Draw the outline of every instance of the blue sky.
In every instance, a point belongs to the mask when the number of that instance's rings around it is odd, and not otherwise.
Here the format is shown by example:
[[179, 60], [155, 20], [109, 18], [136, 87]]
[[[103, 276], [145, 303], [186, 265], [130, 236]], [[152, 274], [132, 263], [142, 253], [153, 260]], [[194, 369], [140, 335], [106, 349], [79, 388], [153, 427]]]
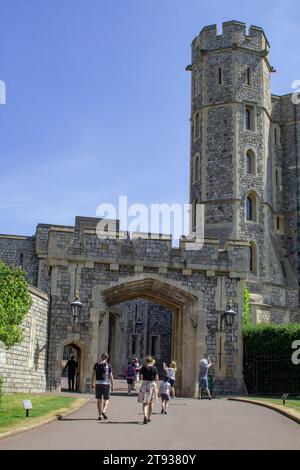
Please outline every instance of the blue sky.
[[278, 94], [291, 93], [291, 81], [300, 79], [299, 35], [300, 1], [287, 1], [258, 1], [244, 2], [232, 0], [212, 2], [193, 0], [0, 0], [0, 79], [5, 81], [7, 88], [7, 104], [0, 106], [0, 233], [33, 234], [37, 223], [73, 224], [75, 215], [95, 216], [98, 204], [105, 202], [116, 203], [119, 194], [127, 194], [129, 203], [188, 203], [190, 74], [184, 68], [190, 61], [190, 43], [204, 26], [234, 19], [263, 27], [271, 45], [271, 62], [277, 71], [272, 77], [272, 92]]

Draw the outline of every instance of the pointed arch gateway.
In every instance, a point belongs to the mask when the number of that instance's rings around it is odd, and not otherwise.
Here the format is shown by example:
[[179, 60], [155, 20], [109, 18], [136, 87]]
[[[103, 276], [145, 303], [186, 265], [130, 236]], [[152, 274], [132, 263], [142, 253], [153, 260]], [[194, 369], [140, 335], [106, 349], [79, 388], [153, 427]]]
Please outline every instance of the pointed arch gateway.
[[[196, 388], [198, 369], [198, 363], [200, 355], [204, 353], [205, 347], [205, 325], [204, 314], [202, 306], [203, 300], [201, 291], [196, 295], [177, 285], [175, 281], [169, 281], [153, 278], [145, 277], [118, 283], [107, 288], [101, 289], [102, 311], [104, 316], [104, 308], [108, 313], [110, 308], [129, 300], [140, 298], [151, 301], [173, 310], [172, 351], [172, 358], [177, 361], [178, 368], [176, 380], [177, 384], [177, 394], [183, 396], [194, 396], [196, 392]], [[99, 338], [99, 344], [102, 344], [102, 349], [107, 347], [105, 332], [109, 331], [109, 314], [106, 315], [107, 323], [103, 325], [101, 338]]]

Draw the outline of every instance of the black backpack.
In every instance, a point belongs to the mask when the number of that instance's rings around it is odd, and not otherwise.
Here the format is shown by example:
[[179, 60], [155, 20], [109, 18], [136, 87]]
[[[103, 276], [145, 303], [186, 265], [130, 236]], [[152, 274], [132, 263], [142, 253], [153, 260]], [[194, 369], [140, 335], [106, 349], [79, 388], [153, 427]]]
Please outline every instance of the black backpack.
[[106, 366], [107, 368], [107, 363], [98, 363], [96, 366], [96, 380], [100, 380], [101, 381], [106, 379], [106, 375], [107, 371]]

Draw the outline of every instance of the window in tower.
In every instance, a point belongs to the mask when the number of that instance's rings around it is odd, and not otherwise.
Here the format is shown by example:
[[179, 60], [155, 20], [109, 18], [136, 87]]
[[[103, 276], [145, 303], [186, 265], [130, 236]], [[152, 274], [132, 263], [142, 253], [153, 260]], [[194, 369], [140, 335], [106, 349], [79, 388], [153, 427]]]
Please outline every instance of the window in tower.
[[246, 200], [245, 206], [246, 218], [247, 221], [251, 221], [256, 222], [257, 218], [256, 205], [256, 198], [255, 194], [252, 193], [247, 195]]
[[247, 174], [255, 175], [255, 155], [253, 151], [252, 150], [248, 150], [246, 153], [246, 170]]
[[194, 125], [195, 129], [194, 130], [195, 140], [199, 138], [200, 134], [200, 115], [198, 111], [195, 115], [195, 120]]
[[276, 147], [278, 143], [277, 129], [275, 126], [274, 131], [274, 143]]
[[201, 220], [201, 214], [200, 209], [198, 205], [200, 203], [197, 198], [195, 198], [192, 203], [192, 231], [196, 231], [197, 225], [198, 223], [198, 226]]
[[223, 71], [221, 67], [218, 67], [218, 84], [221, 85], [223, 84]]
[[199, 180], [200, 176], [200, 160], [199, 155], [196, 155], [194, 163], [194, 182], [197, 182]]
[[251, 241], [250, 243], [249, 250], [249, 271], [254, 274], [257, 274], [257, 249], [255, 243]]
[[275, 179], [276, 189], [280, 191], [282, 191], [281, 176], [281, 170], [280, 168], [276, 168], [275, 171]]
[[246, 72], [246, 79], [247, 85], [251, 85], [251, 68], [249, 67], [247, 67]]
[[249, 105], [248, 104], [245, 108], [245, 128], [249, 130], [254, 130], [255, 128], [254, 111], [254, 107]]

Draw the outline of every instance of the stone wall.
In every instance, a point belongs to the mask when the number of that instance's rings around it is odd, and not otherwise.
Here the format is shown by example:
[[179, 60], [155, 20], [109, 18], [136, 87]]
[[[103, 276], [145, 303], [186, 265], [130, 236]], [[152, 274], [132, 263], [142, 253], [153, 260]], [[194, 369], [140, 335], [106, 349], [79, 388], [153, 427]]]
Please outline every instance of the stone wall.
[[28, 282], [33, 286], [37, 286], [38, 270], [38, 260], [36, 254], [36, 247], [35, 245], [36, 241], [35, 237], [7, 235], [0, 235], [0, 260], [12, 267], [22, 267], [26, 273]]
[[48, 297], [42, 292], [30, 286], [29, 290], [32, 300], [32, 304], [29, 311], [26, 316], [23, 323], [24, 338], [21, 344], [6, 350], [3, 344], [0, 344], [0, 374], [4, 379], [4, 392], [24, 392], [28, 393], [35, 392], [46, 392], [47, 346], [48, 305]]

